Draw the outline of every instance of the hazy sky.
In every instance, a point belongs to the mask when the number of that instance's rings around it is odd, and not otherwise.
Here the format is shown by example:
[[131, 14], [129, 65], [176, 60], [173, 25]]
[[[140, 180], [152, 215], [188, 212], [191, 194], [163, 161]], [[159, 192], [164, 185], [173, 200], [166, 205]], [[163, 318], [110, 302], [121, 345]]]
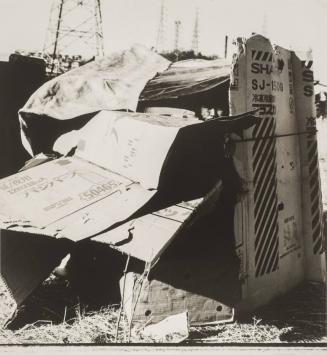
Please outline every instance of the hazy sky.
[[[199, 10], [199, 50], [205, 53], [223, 55], [224, 51], [224, 38], [227, 34], [231, 39], [239, 36], [245, 37], [254, 32], [266, 34], [273, 43], [289, 48], [306, 50], [312, 47], [315, 64], [316, 78], [327, 84], [327, 49], [326, 44], [327, 0], [178, 0], [166, 0], [167, 15], [166, 20], [166, 46], [172, 49], [174, 40], [174, 20], [181, 20], [180, 35], [180, 46], [186, 49], [191, 47], [196, 6]], [[155, 46], [159, 22], [161, 0], [102, 0], [103, 24], [106, 53], [127, 47], [132, 43], [142, 43], [149, 47]], [[49, 19], [51, 0], [0, 0], [0, 53], [10, 52], [16, 49], [37, 50], [42, 50]]]

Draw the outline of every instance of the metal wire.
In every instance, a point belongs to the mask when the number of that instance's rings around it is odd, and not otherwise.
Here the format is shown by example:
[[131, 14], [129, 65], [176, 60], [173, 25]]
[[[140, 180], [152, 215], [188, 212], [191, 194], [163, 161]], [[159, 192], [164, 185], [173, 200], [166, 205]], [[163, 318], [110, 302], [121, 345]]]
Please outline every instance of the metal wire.
[[126, 276], [129, 263], [130, 259], [130, 255], [128, 254], [125, 266], [123, 273], [123, 287], [122, 291], [120, 307], [119, 314], [116, 327], [115, 342], [117, 342], [118, 338], [119, 327], [121, 319], [123, 307], [124, 307], [125, 293]]
[[245, 142], [256, 141], [258, 140], [271, 139], [283, 137], [293, 136], [297, 136], [306, 134], [310, 135], [314, 135], [318, 132], [315, 128], [314, 130], [305, 131], [301, 132], [291, 133], [283, 134], [279, 134], [267, 136], [258, 137], [243, 139], [237, 140], [239, 139], [233, 139], [232, 141], [236, 143]]

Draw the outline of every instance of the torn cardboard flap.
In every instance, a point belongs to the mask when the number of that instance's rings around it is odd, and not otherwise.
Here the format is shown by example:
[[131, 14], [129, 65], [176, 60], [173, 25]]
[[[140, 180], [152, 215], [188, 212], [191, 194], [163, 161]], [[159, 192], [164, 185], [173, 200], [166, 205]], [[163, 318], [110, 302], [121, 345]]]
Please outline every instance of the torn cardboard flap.
[[145, 262], [154, 263], [160, 256], [178, 234], [181, 231], [189, 226], [205, 214], [209, 213], [213, 210], [222, 190], [222, 184], [220, 180], [205, 198], [201, 198], [194, 201], [184, 202], [152, 213], [130, 221], [110, 231], [103, 233], [92, 239], [99, 242], [107, 244], [121, 252], [132, 256]]
[[[156, 259], [165, 246], [175, 234], [185, 220], [189, 217], [193, 210], [184, 208], [177, 206], [174, 206], [159, 212], [160, 214], [155, 213], [146, 215], [137, 219], [128, 222], [106, 233], [104, 233], [92, 239], [99, 242], [107, 244], [123, 253], [128, 254], [136, 258], [146, 262], [150, 262]], [[174, 218], [174, 214], [179, 215], [180, 219]], [[173, 216], [165, 218], [165, 214]]]

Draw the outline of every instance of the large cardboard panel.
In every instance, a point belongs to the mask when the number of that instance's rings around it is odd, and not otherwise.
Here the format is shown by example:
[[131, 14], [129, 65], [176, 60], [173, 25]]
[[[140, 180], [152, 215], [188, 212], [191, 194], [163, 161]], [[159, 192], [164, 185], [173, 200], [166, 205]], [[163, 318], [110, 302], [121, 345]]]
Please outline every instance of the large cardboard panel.
[[131, 272], [127, 274], [124, 290], [124, 279], [121, 280], [121, 289], [124, 294], [124, 306], [128, 320], [135, 326], [153, 322], [156, 323], [170, 315], [177, 314], [184, 311], [188, 312], [190, 325], [218, 324], [216, 323], [233, 320], [234, 313], [233, 304], [239, 297], [239, 286], [237, 278], [238, 270], [238, 265], [221, 265], [218, 260], [210, 259], [200, 260], [182, 259], [169, 262], [161, 262], [156, 265], [153, 271], [150, 271], [149, 277], [144, 278], [140, 274]]
[[232, 115], [256, 107], [262, 120], [254, 127], [245, 131], [243, 141], [238, 143], [234, 159], [237, 169], [245, 181], [248, 192], [245, 198], [238, 204], [235, 216], [235, 227], [237, 251], [241, 261], [241, 277], [243, 281], [243, 299], [237, 308], [242, 309], [252, 309], [266, 303], [275, 296], [288, 290], [304, 279], [304, 258], [302, 232], [302, 186], [301, 155], [300, 144], [301, 130], [298, 126], [295, 111], [294, 77], [290, 52], [280, 47], [273, 47], [266, 38], [256, 35], [246, 41], [238, 40], [238, 51], [234, 58], [233, 70], [231, 74], [230, 105]]
[[305, 273], [306, 279], [320, 281], [326, 280], [326, 267], [323, 237], [322, 208], [322, 202], [318, 156], [318, 147], [317, 143], [314, 98], [314, 78], [312, 68], [313, 62], [311, 58], [300, 58], [293, 52], [292, 58], [295, 98], [295, 104], [297, 123], [300, 131], [312, 131], [312, 134], [305, 134], [300, 136], [300, 141], [302, 185], [302, 191], [303, 208], [302, 212], [303, 224], [303, 236], [305, 252]]
[[76, 132], [69, 133], [59, 138], [55, 144], [54, 149], [62, 153], [77, 145], [76, 155], [87, 160], [118, 173], [140, 183], [146, 188], [157, 188], [160, 174], [163, 163], [180, 127], [192, 123], [199, 123], [199, 120], [191, 119], [187, 120], [183, 119], [179, 119], [169, 120], [164, 116], [135, 113], [129, 113], [109, 111], [102, 111], [80, 130]]
[[[224, 134], [241, 130], [251, 126], [257, 121], [250, 111], [228, 119], [216, 119], [204, 122], [189, 116], [162, 115], [139, 113], [124, 112], [102, 111], [93, 118], [82, 129], [65, 134], [56, 141], [53, 149], [64, 155], [73, 148], [77, 146], [75, 155], [95, 163], [139, 183], [145, 188], [152, 188], [162, 190], [168, 196], [182, 196], [182, 200], [190, 200], [202, 197], [208, 192], [223, 173], [225, 162], [223, 146], [224, 142]], [[216, 152], [214, 161], [212, 158], [212, 152]]]
[[194, 210], [180, 205], [176, 205], [132, 220], [108, 232], [103, 233], [92, 239], [102, 243], [108, 244], [114, 248], [128, 255], [130, 255], [145, 262], [152, 262], [158, 258], [164, 248], [168, 246], [171, 240], [177, 232], [185, 220], [189, 218]]
[[50, 273], [60, 262], [61, 258], [69, 252], [69, 243], [76, 242], [100, 233], [115, 225], [126, 221], [154, 195], [154, 191], [149, 191], [123, 177], [76, 157], [65, 157], [38, 165], [1, 180], [0, 187], [0, 221], [1, 229], [0, 240], [1, 258], [0, 273], [17, 304], [21, 304], [25, 299]]
[[323, 210], [327, 212], [327, 139], [326, 141], [327, 133], [327, 120], [321, 117], [317, 119], [317, 130], [318, 130], [317, 134], [318, 146], [319, 164], [321, 183], [322, 196]]
[[[251, 208], [251, 198], [248, 196], [239, 200], [235, 208], [234, 223], [236, 252], [240, 260], [240, 279], [242, 282], [242, 298], [247, 297], [248, 272], [249, 268], [249, 246], [250, 236], [253, 235], [252, 226], [250, 222], [253, 218], [253, 211]], [[245, 48], [242, 38], [237, 38], [236, 43], [237, 52], [233, 57], [233, 62], [230, 77], [230, 90], [229, 94], [230, 100], [230, 114], [244, 112], [248, 109], [247, 98], [247, 82], [243, 67], [246, 67], [246, 57], [244, 54]], [[244, 141], [236, 144], [233, 160], [236, 168], [239, 174], [243, 179], [246, 191], [250, 193], [250, 182], [251, 180], [249, 166], [243, 162], [248, 162], [250, 158], [250, 142]], [[243, 138], [249, 138], [251, 129], [243, 132]]]
[[210, 213], [214, 210], [216, 204], [219, 199], [222, 188], [222, 184], [220, 180], [205, 197], [193, 201], [183, 202], [169, 207], [132, 220], [112, 230], [100, 234], [92, 239], [102, 243], [108, 244], [121, 252], [153, 265], [164, 251], [181, 232], [185, 232], [189, 226], [195, 223], [202, 217]]
[[302, 216], [302, 198], [301, 189], [302, 188], [300, 150], [299, 141], [301, 133], [298, 127], [296, 118], [294, 92], [293, 76], [291, 60], [291, 52], [281, 47], [276, 46], [273, 48], [274, 52], [275, 69], [272, 73], [272, 104], [276, 109], [275, 117], [276, 123], [276, 167], [277, 187], [278, 209], [278, 233], [279, 267], [277, 271], [279, 275], [279, 291], [284, 292], [302, 281], [304, 273], [304, 262]]
[[[215, 323], [232, 319], [234, 304], [240, 300], [239, 261], [235, 254], [230, 225], [226, 220], [230, 214], [229, 208], [226, 204], [223, 189], [220, 197], [219, 184], [213, 190], [185, 221], [172, 236], [163, 229], [171, 224], [171, 219], [185, 219], [184, 214], [177, 214], [181, 206], [175, 206], [156, 214], [161, 223], [153, 229], [153, 233], [142, 236], [142, 229], [138, 231], [136, 225], [134, 238], [124, 244], [134, 246], [132, 255], [147, 262], [144, 268], [144, 275], [133, 270], [127, 275], [126, 280], [121, 279], [121, 291], [127, 316], [131, 324], [139, 323], [144, 324], [150, 321], [156, 322], [170, 315], [184, 311], [188, 312], [191, 324], [198, 324]], [[137, 239], [144, 242], [148, 250], [153, 250], [154, 255], [147, 259], [147, 250], [142, 251], [138, 248]], [[163, 236], [167, 241], [165, 246], [162, 242]], [[124, 245], [116, 248], [123, 251]]]
[[32, 233], [42, 234], [58, 238], [63, 237], [76, 241], [89, 237], [108, 228], [114, 224], [124, 221], [144, 205], [154, 195], [154, 191], [149, 191], [142, 188], [128, 179], [76, 157], [69, 158], [67, 157], [54, 160], [21, 172], [1, 180], [0, 187], [0, 217], [1, 228]]

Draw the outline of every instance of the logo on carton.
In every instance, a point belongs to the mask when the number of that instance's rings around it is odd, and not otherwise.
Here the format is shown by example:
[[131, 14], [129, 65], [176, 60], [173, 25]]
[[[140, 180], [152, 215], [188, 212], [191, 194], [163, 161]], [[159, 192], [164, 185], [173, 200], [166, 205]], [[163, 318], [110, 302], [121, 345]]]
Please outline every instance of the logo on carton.
[[277, 58], [276, 60], [272, 52], [268, 51], [262, 51], [252, 50], [252, 55], [251, 72], [255, 74], [265, 74], [269, 75], [273, 73], [273, 72], [280, 73], [283, 71], [285, 64], [283, 58]]
[[79, 194], [79, 198], [82, 200], [86, 201], [90, 201], [100, 197], [102, 197], [109, 194], [118, 188], [121, 184], [119, 182], [112, 180], [101, 183], [97, 184], [96, 184], [90, 187], [90, 188], [83, 192]]

